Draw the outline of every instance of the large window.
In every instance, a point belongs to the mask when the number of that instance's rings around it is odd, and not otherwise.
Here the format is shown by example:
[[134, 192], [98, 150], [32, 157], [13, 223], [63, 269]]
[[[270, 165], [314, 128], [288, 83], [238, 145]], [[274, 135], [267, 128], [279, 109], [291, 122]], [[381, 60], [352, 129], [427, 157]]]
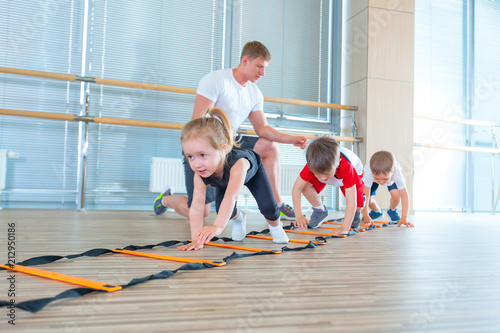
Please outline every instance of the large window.
[[[0, 116], [0, 148], [20, 152], [20, 158], [13, 160], [7, 160], [8, 175], [2, 196], [3, 206], [11, 207], [17, 205], [31, 207], [75, 207], [77, 188], [79, 129], [78, 123], [62, 122], [32, 118]], [[32, 1], [28, 2], [10, 1], [0, 1], [0, 66], [63, 73], [79, 74], [82, 63], [82, 49], [84, 18], [84, 7], [82, 1]], [[79, 83], [4, 74], [0, 74], [0, 108], [51, 112], [65, 114], [80, 114], [80, 93], [81, 87]]]
[[[295, 0], [279, 0], [271, 2], [267, 0], [257, 0], [247, 1], [235, 1], [232, 24], [233, 32], [231, 47], [232, 52], [231, 63], [234, 68], [239, 62], [239, 53], [244, 44], [249, 40], [258, 39], [267, 45], [272, 45], [272, 59], [265, 78], [259, 84], [262, 90], [269, 96], [300, 99], [314, 101], [326, 101], [330, 99], [331, 92], [329, 88], [330, 76], [329, 68], [331, 61], [328, 56], [332, 46], [332, 19], [330, 10], [332, 5], [329, 1], [315, 0], [311, 1]], [[330, 110], [288, 104], [266, 103], [266, 112], [278, 115], [298, 116], [306, 120], [330, 121]], [[317, 122], [310, 127], [318, 128]]]
[[[238, 66], [242, 45], [251, 40], [260, 40], [270, 49], [273, 59], [266, 76], [259, 85], [264, 95], [336, 103], [332, 87], [337, 87], [331, 73], [336, 60], [332, 52], [334, 22], [331, 14], [341, 1], [319, 0], [246, 1], [242, 0], [183, 0], [127, 2], [116, 0], [91, 1], [36, 1], [28, 2], [0, 1], [0, 66], [77, 75], [82, 77], [111, 79], [192, 88], [196, 88], [199, 79], [209, 71]], [[179, 131], [171, 130], [71, 122], [0, 116], [0, 148], [20, 152], [20, 159], [8, 161], [7, 185], [1, 198], [3, 207], [76, 207], [84, 202], [84, 208], [149, 209], [155, 194], [149, 192], [150, 157], [180, 157]], [[191, 95], [100, 85], [90, 82], [70, 82], [4, 74], [0, 74], [0, 108], [65, 113], [75, 115], [146, 120], [185, 124], [190, 118], [195, 96]], [[267, 103], [264, 110], [271, 115], [297, 116], [309, 120], [309, 125], [290, 119], [270, 119], [276, 125], [336, 130], [329, 110]], [[304, 163], [303, 152], [296, 148], [282, 146], [283, 162]]]
[[[499, 102], [498, 81], [500, 74], [500, 66], [494, 54], [500, 52], [500, 44], [496, 43], [500, 30], [500, 5], [499, 1], [474, 0], [457, 0], [429, 1], [415, 1], [415, 109], [415, 142], [440, 146], [475, 147], [492, 148], [494, 127], [457, 123], [460, 119], [500, 123], [500, 114], [496, 109]], [[500, 163], [498, 157], [483, 153], [417, 147], [415, 149], [415, 158], [414, 205], [416, 209], [472, 211], [491, 211], [493, 193], [498, 186], [500, 178], [498, 174]]]
[[[138, 2], [109, 0], [94, 2], [90, 12], [88, 43], [89, 47], [86, 65], [86, 76], [181, 87], [196, 88], [198, 81], [203, 74], [220, 67], [222, 54], [223, 14], [223, 1], [195, 1], [175, 0], [163, 1], [151, 0]], [[135, 209], [150, 205], [149, 180], [150, 157], [181, 157], [180, 130], [157, 129], [108, 125], [90, 125], [88, 135], [89, 143], [85, 189], [85, 207], [90, 208], [111, 208], [119, 204]], [[94, 116], [157, 121], [172, 123], [185, 123], [190, 120], [194, 101], [193, 95], [90, 84], [90, 114]]]

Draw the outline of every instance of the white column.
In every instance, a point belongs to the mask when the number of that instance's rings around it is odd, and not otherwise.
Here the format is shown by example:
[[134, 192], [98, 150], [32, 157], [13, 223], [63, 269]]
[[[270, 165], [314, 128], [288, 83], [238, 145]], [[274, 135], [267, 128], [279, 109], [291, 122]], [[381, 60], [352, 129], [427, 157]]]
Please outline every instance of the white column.
[[[357, 0], [355, 1], [345, 1], [343, 60], [343, 97], [342, 104], [357, 105], [359, 109], [356, 116], [360, 136], [364, 138], [359, 155], [365, 164], [374, 152], [381, 150], [388, 150], [392, 152], [403, 168], [403, 173], [406, 177], [411, 210], [413, 206], [413, 155], [414, 73], [414, 0]], [[388, 192], [380, 189], [377, 193], [377, 201], [383, 209], [387, 209], [389, 204]], [[346, 124], [343, 128], [350, 127]]]

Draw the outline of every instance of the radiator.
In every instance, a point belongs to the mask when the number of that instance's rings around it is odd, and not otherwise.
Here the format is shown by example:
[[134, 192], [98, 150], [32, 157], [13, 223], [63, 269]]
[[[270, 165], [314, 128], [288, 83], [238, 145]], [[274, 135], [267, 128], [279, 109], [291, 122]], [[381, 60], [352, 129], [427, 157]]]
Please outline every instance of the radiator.
[[[281, 195], [287, 195], [291, 196], [293, 187], [296, 180], [300, 173], [304, 167], [304, 165], [281, 164], [281, 168], [280, 187]], [[330, 186], [326, 186], [319, 194], [320, 197], [324, 197], [328, 196], [328, 187]]]
[[1, 195], [1, 190], [5, 188], [6, 169], [7, 151], [8, 150], [1, 150], [0, 148], [0, 193]]
[[[11, 151], [0, 149], [0, 197], [2, 193], [2, 191], [6, 185], [6, 180], [7, 162], [7, 158], [17, 158], [19, 157], [19, 153]], [[0, 206], [0, 211], [2, 208], [0, 204]]]
[[172, 186], [175, 193], [186, 193], [184, 173], [184, 169], [182, 159], [178, 158], [169, 158], [151, 157], [150, 180], [150, 184], [149, 186], [150, 192], [162, 192], [166, 186]]
[[[167, 186], [172, 186], [175, 193], [186, 193], [183, 164], [182, 159], [176, 158], [166, 158], [155, 157], [151, 158], [150, 181], [150, 192], [161, 192]], [[300, 165], [282, 164], [281, 169], [280, 185], [281, 195], [291, 196], [294, 183], [304, 166]], [[250, 195], [250, 193], [246, 187], [243, 188], [242, 195]], [[326, 196], [327, 192], [323, 190], [320, 196]]]
[[293, 186], [296, 180], [304, 166], [304, 165], [281, 164], [280, 188], [281, 195], [292, 195]]

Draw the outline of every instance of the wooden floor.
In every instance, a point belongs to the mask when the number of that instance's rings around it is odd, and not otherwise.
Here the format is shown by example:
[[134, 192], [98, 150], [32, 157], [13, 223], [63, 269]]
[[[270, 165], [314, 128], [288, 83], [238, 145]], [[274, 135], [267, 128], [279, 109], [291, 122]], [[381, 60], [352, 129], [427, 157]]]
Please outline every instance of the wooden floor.
[[[227, 266], [179, 273], [168, 279], [151, 281], [116, 292], [92, 294], [80, 298], [57, 301], [35, 314], [17, 309], [15, 327], [8, 324], [7, 308], [0, 308], [0, 331], [33, 332], [312, 332], [500, 332], [500, 214], [419, 213], [410, 219], [417, 227], [409, 229], [392, 226], [365, 232], [343, 239], [330, 239], [328, 245], [302, 251], [237, 259], [230, 262]], [[138, 245], [156, 244], [168, 240], [189, 240], [189, 228], [186, 220], [173, 213], [158, 217], [144, 211], [113, 211], [25, 210], [5, 209], [0, 212], [0, 252], [7, 263], [7, 223], [15, 223], [17, 262], [40, 255], [69, 255], [95, 248], [120, 248], [131, 244]], [[131, 279], [180, 267], [181, 263], [139, 258], [125, 255], [104, 255], [100, 257], [61, 261], [36, 267], [114, 284], [127, 284]], [[75, 286], [16, 273], [16, 302], [52, 296]], [[187, 253], [164, 247], [146, 251], [166, 255], [219, 260], [231, 254], [232, 250], [208, 247], [200, 251]], [[241, 245], [278, 250], [281, 246], [265, 240], [246, 239]], [[258, 213], [250, 213], [248, 230], [262, 230], [267, 226]], [[3, 270], [0, 274], [0, 300], [9, 300], [7, 277], [11, 274]], [[312, 236], [292, 234], [291, 238], [312, 240]], [[343, 214], [335, 213], [331, 217], [338, 217]], [[289, 247], [302, 246], [290, 243]]]

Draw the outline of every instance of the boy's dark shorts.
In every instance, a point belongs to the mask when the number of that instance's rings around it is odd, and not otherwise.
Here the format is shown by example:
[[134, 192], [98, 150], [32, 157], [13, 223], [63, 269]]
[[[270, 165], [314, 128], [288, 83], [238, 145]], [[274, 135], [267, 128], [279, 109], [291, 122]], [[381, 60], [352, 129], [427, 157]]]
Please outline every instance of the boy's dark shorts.
[[[370, 195], [373, 196], [375, 195], [377, 190], [379, 186], [379, 184], [375, 182], [373, 182], [373, 183], [370, 190], [371, 191]], [[388, 191], [395, 190], [393, 189], [398, 189], [396, 183], [391, 184], [393, 185], [388, 186]]]

